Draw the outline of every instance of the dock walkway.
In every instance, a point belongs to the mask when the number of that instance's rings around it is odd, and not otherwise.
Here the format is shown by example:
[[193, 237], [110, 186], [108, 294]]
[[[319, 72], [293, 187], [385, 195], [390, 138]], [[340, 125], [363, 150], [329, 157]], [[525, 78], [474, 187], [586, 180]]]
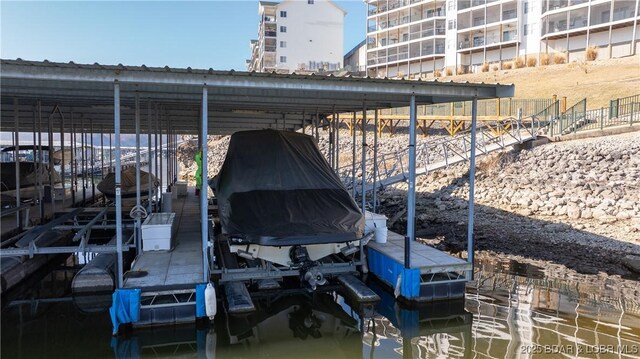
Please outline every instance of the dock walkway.
[[148, 274], [139, 277], [131, 275], [125, 275], [124, 288], [139, 288], [143, 291], [177, 289], [183, 287], [192, 289], [195, 285], [203, 282], [202, 248], [200, 231], [199, 198], [191, 193], [186, 197], [173, 198], [173, 210], [176, 214], [176, 224], [173, 235], [175, 245], [172, 251], [150, 251], [142, 252], [136, 259], [131, 269], [130, 273], [145, 272]]

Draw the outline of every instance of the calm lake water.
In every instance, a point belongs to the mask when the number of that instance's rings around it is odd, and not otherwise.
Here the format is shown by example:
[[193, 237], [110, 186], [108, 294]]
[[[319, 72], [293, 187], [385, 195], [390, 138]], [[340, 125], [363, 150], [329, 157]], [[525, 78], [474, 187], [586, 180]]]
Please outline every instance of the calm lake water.
[[166, 357], [193, 358], [488, 358], [571, 357], [634, 358], [640, 357], [640, 305], [637, 298], [610, 297], [582, 283], [547, 278], [536, 267], [518, 265], [511, 262], [483, 262], [477, 267], [476, 280], [468, 285], [465, 301], [439, 303], [413, 310], [401, 308], [390, 295], [373, 283], [369, 284], [382, 295], [382, 300], [375, 308], [353, 309], [336, 293], [327, 293], [312, 295], [298, 294], [256, 301], [260, 309], [255, 315], [229, 318], [219, 314], [214, 323], [134, 330], [116, 338], [111, 336], [111, 326], [107, 308], [110, 303], [110, 295], [74, 299], [68, 293], [74, 271], [58, 269], [13, 298], [2, 311], [1, 358], [143, 358]]

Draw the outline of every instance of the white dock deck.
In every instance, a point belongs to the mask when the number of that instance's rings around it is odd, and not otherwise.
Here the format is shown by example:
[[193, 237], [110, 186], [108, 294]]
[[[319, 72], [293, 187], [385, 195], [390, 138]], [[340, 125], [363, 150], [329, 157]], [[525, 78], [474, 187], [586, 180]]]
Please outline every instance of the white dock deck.
[[[412, 269], [420, 269], [420, 274], [429, 274], [449, 272], [457, 272], [471, 270], [473, 266], [465, 260], [455, 257], [424, 244], [414, 241], [411, 245], [410, 264]], [[403, 265], [404, 262], [404, 236], [388, 230], [387, 243], [378, 243], [371, 241], [366, 245]]]
[[146, 251], [137, 257], [131, 271], [144, 271], [149, 274], [139, 277], [129, 277], [124, 280], [124, 288], [135, 288], [159, 290], [165, 289], [188, 288], [194, 288], [196, 284], [203, 283], [202, 244], [201, 240], [199, 198], [191, 190], [187, 197], [174, 198], [172, 204], [177, 223], [174, 235], [175, 247], [170, 251]]

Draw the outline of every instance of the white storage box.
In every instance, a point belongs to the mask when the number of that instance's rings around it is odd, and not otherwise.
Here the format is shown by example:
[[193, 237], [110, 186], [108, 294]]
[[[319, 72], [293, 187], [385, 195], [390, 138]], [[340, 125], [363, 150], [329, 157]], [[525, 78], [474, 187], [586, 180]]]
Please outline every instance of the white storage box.
[[180, 181], [175, 183], [174, 187], [178, 197], [186, 197], [187, 195], [187, 183], [185, 182], [180, 182]]
[[175, 213], [153, 213], [146, 218], [141, 227], [142, 233], [142, 243], [143, 251], [172, 250], [172, 235], [174, 228]]
[[385, 243], [387, 239], [387, 216], [367, 211], [365, 213], [365, 235], [375, 231], [374, 240], [379, 243]]

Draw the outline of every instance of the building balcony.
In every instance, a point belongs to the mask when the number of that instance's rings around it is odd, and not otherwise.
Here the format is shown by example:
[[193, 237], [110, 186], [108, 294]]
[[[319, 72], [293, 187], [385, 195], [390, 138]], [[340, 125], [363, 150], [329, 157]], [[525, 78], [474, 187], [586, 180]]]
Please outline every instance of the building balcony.
[[376, 50], [405, 43], [428, 39], [433, 37], [444, 36], [446, 35], [446, 29], [443, 27], [439, 27], [437, 28], [433, 28], [422, 30], [421, 32], [407, 33], [401, 34], [400, 39], [392, 38], [381, 38], [378, 42], [372, 39], [367, 45], [367, 49], [370, 50], [376, 49]]
[[277, 37], [277, 31], [265, 31], [264, 33], [265, 37]]
[[367, 60], [367, 67], [390, 65], [401, 62], [414, 61], [423, 59], [436, 58], [440, 58], [445, 56], [444, 51], [444, 46], [440, 46], [436, 48], [424, 48], [421, 52], [417, 53], [401, 53], [384, 57], [371, 58]]
[[516, 30], [509, 31], [504, 31], [500, 37], [497, 33], [491, 36], [478, 36], [470, 38], [464, 38], [458, 41], [458, 52], [472, 52], [496, 48], [502, 46], [507, 46], [515, 44], [519, 41], [518, 35]]
[[480, 25], [466, 26], [459, 21], [458, 22], [458, 27], [457, 32], [459, 33], [475, 31], [482, 30], [486, 28], [497, 27], [501, 25], [506, 25], [514, 23], [518, 21], [517, 16], [506, 19], [504, 18], [501, 20], [492, 21], [484, 23], [482, 22]]
[[[458, 11], [475, 8], [478, 7], [483, 6], [488, 2], [484, 0], [458, 0], [457, 5], [457, 7]], [[488, 1], [491, 2], [493, 1]]]

